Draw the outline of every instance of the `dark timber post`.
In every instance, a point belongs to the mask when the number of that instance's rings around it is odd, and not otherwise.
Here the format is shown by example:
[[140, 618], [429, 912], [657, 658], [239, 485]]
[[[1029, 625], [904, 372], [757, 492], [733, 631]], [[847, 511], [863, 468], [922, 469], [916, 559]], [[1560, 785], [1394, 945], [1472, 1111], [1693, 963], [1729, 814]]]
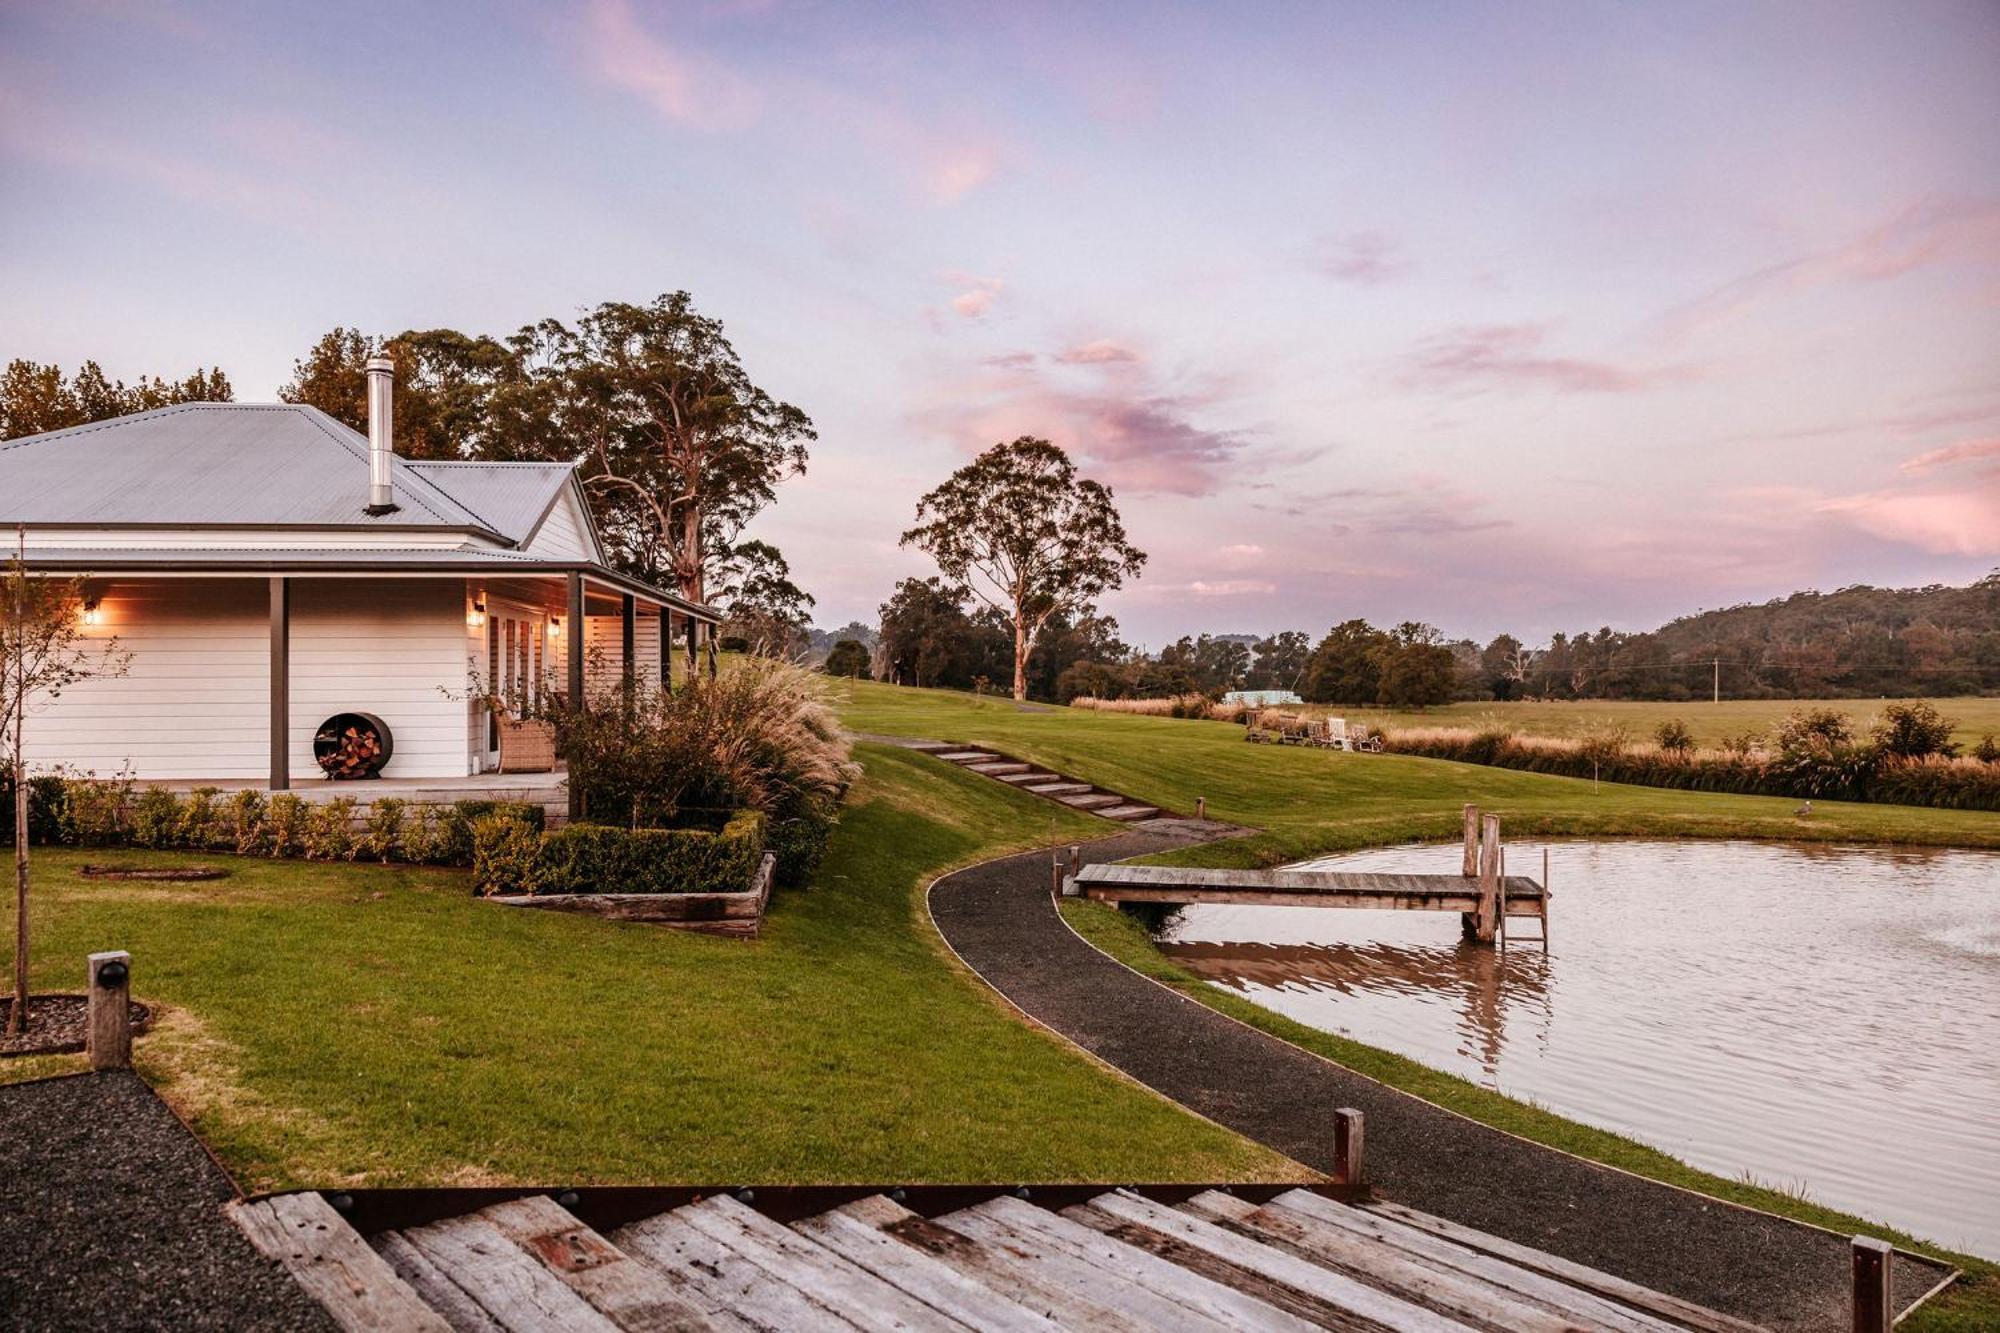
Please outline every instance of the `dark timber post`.
[[[1463, 843], [1462, 876], [1470, 880], [1477, 876], [1480, 821], [1479, 807], [1475, 804], [1466, 802], [1463, 807]], [[1462, 938], [1470, 940], [1477, 938], [1477, 912], [1461, 913]]]
[[636, 682], [636, 598], [628, 593], [621, 597], [622, 683], [628, 694]]
[[[567, 576], [568, 615], [571, 631], [568, 640], [566, 663], [567, 691], [567, 708], [580, 711], [584, 706], [585, 660], [584, 588], [581, 574], [573, 572]], [[582, 814], [581, 792], [573, 782], [568, 782], [568, 813], [571, 820], [580, 819]]]
[[1476, 921], [1476, 939], [1481, 943], [1491, 944], [1495, 941], [1502, 907], [1502, 854], [1500, 818], [1494, 815], [1484, 815], [1481, 821], [1481, 835], [1479, 847], [1479, 904]]
[[88, 986], [86, 1043], [89, 1063], [94, 1071], [129, 1067], [131, 1055], [129, 953], [124, 951], [91, 953], [88, 957]]
[[1871, 1237], [1855, 1236], [1852, 1240], [1852, 1328], [1855, 1333], [1890, 1333], [1894, 1323], [1892, 1263], [1893, 1247], [1888, 1243]]
[[269, 786], [272, 791], [283, 791], [289, 789], [289, 660], [290, 590], [288, 578], [280, 576], [269, 579], [269, 737], [270, 741]]
[[687, 663], [687, 683], [692, 685], [698, 672], [698, 622], [694, 616], [690, 615], [685, 618], [685, 644]]
[[1332, 1174], [1335, 1184], [1360, 1187], [1364, 1182], [1363, 1145], [1364, 1115], [1359, 1109], [1341, 1108], [1334, 1112], [1334, 1165]]
[[672, 612], [663, 606], [658, 615], [659, 628], [658, 635], [659, 652], [660, 684], [663, 689], [671, 690], [672, 681], [671, 665], [672, 661]]

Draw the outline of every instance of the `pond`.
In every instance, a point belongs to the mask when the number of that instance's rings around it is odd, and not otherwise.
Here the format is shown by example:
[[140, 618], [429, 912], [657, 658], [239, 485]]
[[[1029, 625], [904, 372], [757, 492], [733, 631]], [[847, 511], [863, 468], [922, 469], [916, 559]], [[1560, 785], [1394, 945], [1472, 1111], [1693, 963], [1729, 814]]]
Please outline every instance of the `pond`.
[[[1530, 920], [1504, 951], [1460, 942], [1458, 916], [1449, 913], [1199, 906], [1183, 909], [1162, 928], [1161, 948], [1201, 976], [1302, 1022], [1391, 1050], [1578, 1120], [1623, 1133], [1715, 1173], [1777, 1187], [1990, 1258], [2000, 1258], [2000, 853], [1768, 843], [1550, 842], [1551, 940], [1545, 952]], [[1457, 874], [1458, 847], [1393, 848], [1311, 862], [1307, 868]], [[1543, 843], [1509, 844], [1510, 873], [1541, 875]]]

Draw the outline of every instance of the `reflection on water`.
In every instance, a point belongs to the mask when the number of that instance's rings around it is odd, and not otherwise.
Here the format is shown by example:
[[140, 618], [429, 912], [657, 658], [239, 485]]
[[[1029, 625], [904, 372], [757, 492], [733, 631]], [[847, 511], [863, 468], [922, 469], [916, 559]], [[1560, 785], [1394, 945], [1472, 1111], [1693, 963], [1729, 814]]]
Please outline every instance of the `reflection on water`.
[[[1462, 943], [1455, 913], [1193, 906], [1169, 920], [1161, 947], [1199, 974], [1305, 1023], [1345, 1034], [1640, 1139], [1726, 1176], [1744, 1174], [1978, 1253], [2000, 1258], [2000, 854], [1974, 852], [1738, 843], [1553, 843], [1551, 948], [1518, 941], [1504, 951]], [[1456, 873], [1458, 848], [1396, 848], [1310, 863], [1315, 868]], [[1515, 845], [1516, 865], [1540, 866], [1539, 847]]]

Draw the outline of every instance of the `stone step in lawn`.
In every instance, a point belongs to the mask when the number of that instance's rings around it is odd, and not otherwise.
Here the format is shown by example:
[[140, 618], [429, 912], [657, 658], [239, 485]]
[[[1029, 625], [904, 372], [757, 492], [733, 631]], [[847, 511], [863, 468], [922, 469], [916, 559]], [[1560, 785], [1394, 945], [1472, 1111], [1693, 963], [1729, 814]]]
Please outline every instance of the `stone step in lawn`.
[[1022, 785], [1060, 780], [1059, 776], [1048, 772], [1031, 769], [1020, 773], [995, 775], [1001, 781], [1011, 784]]
[[965, 765], [969, 770], [990, 776], [1001, 776], [1012, 773], [1026, 773], [1030, 771], [1031, 765], [1016, 761], [996, 761]]
[[1056, 781], [1026, 786], [1025, 790], [1046, 796], [1059, 796], [1067, 794], [1079, 794], [1088, 793], [1094, 790], [1091, 784], [1078, 782]]
[[1093, 792], [1088, 794], [1064, 796], [1058, 798], [1063, 804], [1085, 810], [1100, 810], [1106, 807], [1127, 804], [1125, 797], [1109, 793]]
[[1002, 756], [980, 750], [956, 750], [937, 753], [937, 757], [950, 762], [965, 764], [996, 761]]
[[1100, 809], [1094, 812], [1103, 817], [1127, 822], [1153, 818], [1161, 812], [1155, 807], [1139, 804], [1127, 804]]

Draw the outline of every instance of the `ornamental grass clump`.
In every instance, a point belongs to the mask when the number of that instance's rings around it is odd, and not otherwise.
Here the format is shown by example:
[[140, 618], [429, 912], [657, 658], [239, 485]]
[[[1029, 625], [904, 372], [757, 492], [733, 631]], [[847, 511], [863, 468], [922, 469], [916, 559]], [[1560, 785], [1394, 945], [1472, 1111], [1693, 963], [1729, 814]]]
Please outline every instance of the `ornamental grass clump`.
[[604, 691], [585, 708], [557, 715], [557, 743], [587, 821], [633, 829], [711, 826], [734, 810], [757, 810], [765, 816], [768, 844], [778, 858], [777, 881], [789, 887], [804, 884], [817, 866], [837, 817], [840, 802], [859, 772], [827, 698], [825, 677], [785, 663], [756, 658], [738, 664], [714, 679], [699, 679], [671, 693], [643, 685]]

